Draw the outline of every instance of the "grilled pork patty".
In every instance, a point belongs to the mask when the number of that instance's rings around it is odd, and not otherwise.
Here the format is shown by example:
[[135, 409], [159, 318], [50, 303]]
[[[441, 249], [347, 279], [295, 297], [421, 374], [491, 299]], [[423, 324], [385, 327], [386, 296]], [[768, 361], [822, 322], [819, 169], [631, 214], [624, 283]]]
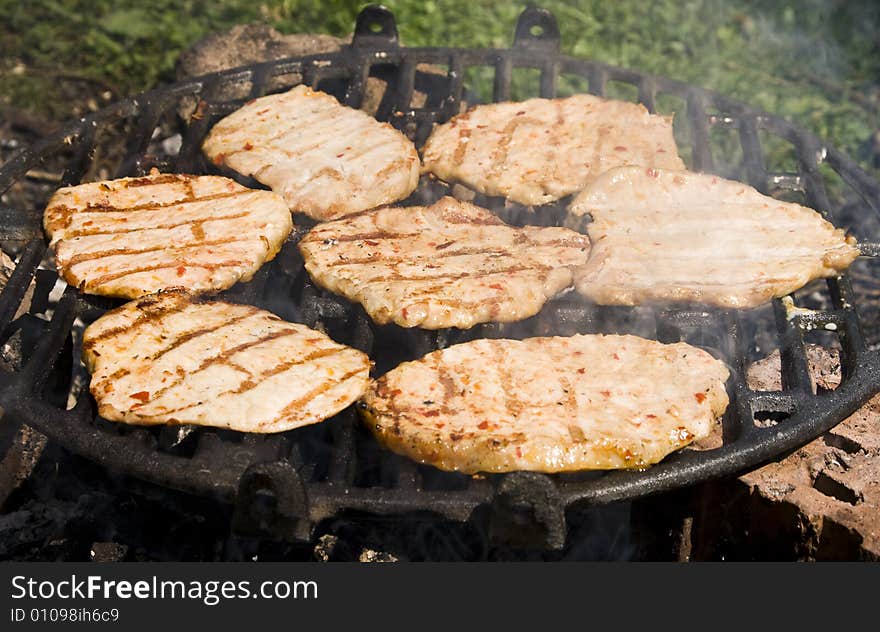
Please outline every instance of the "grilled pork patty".
[[148, 176], [89, 183], [59, 189], [52, 197], [44, 214], [44, 226], [56, 253], [56, 265], [65, 280], [86, 293], [128, 298], [134, 298], [170, 287], [185, 287], [197, 293], [227, 289], [237, 282], [249, 280], [261, 265], [275, 256], [292, 229], [292, 219], [284, 201], [274, 193], [247, 189], [229, 179], [215, 176], [193, 176], [156, 173]]
[[203, 150], [212, 161], [254, 178], [283, 196], [292, 211], [302, 212], [319, 221], [331, 219], [392, 202], [407, 197], [417, 187], [420, 167], [418, 154], [412, 143], [389, 124], [379, 122], [364, 112], [341, 105], [333, 96], [300, 85], [287, 92], [258, 98], [218, 122], [203, 144]]
[[315, 226], [299, 243], [309, 275], [321, 286], [362, 304], [374, 322], [432, 329], [448, 327], [469, 328], [478, 323], [516, 321], [536, 314], [547, 300], [573, 283], [570, 268], [586, 262], [590, 244], [585, 236], [564, 228], [511, 227], [483, 208], [447, 197], [428, 207], [386, 207]]
[[141, 425], [186, 424], [213, 426], [247, 432], [272, 433], [320, 422], [357, 400], [368, 385], [370, 362], [367, 356], [303, 325], [283, 321], [275, 315], [252, 306], [200, 300], [183, 291], [168, 291], [133, 301], [102, 316], [84, 331], [83, 359], [92, 375], [90, 390], [104, 419]]
[[447, 181], [460, 182], [484, 194], [502, 196], [525, 205], [544, 204], [581, 190], [602, 172], [618, 166], [631, 164], [678, 169], [684, 169], [673, 137], [671, 117], [650, 115], [643, 105], [604, 99], [589, 94], [559, 99], [535, 99], [478, 106], [435, 128], [423, 150], [424, 169]]
[[684, 343], [666, 344], [627, 335], [578, 335], [521, 340], [483, 339], [455, 345], [400, 365], [374, 382], [363, 399], [361, 411], [378, 440], [393, 451], [444, 470], [468, 473], [525, 470], [548, 472], [643, 467], [658, 461], [671, 452], [709, 434], [729, 403], [724, 385], [729, 373], [724, 364], [703, 351]]
[[843, 270], [860, 254], [854, 241], [811, 209], [765, 196], [745, 184], [693, 172], [627, 167], [607, 172], [575, 198], [569, 209], [574, 217], [593, 216], [586, 229], [593, 245], [589, 261], [575, 273], [577, 290], [597, 303], [611, 305], [635, 305], [653, 301], [692, 301], [728, 308], [750, 308], [797, 290], [815, 278], [832, 276]]

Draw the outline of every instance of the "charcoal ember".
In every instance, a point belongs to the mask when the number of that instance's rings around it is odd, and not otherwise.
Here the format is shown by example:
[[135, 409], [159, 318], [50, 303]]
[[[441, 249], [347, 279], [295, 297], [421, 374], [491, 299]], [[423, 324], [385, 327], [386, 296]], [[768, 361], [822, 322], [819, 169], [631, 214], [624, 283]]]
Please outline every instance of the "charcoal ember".
[[30, 501], [17, 510], [0, 516], [0, 560], [13, 560], [18, 559], [51, 561], [67, 559], [70, 544], [65, 531], [71, 520], [83, 519], [83, 507], [77, 503], [56, 501], [47, 503], [36, 501]]
[[333, 559], [334, 551], [340, 539], [336, 536], [331, 534], [323, 534], [318, 540], [314, 548], [314, 556], [317, 561], [328, 562]]
[[93, 562], [103, 563], [123, 561], [127, 555], [130, 548], [126, 545], [113, 542], [96, 542], [92, 544], [90, 551], [90, 557]]
[[[833, 429], [786, 457], [742, 476], [738, 481], [747, 488], [743, 505], [729, 510], [742, 516], [742, 537], [748, 539], [753, 550], [763, 548], [765, 556], [805, 559], [880, 559], [880, 395], [877, 395]], [[841, 381], [838, 351], [811, 344], [807, 349], [811, 376], [815, 386], [832, 391]], [[779, 352], [775, 353], [749, 367], [747, 378], [750, 387], [759, 390], [778, 390], [781, 386]]]
[[364, 563], [374, 563], [395, 562], [399, 561], [395, 556], [389, 553], [377, 551], [367, 548], [361, 552], [358, 561]]
[[396, 557], [387, 553], [380, 553], [359, 543], [358, 538], [351, 535], [339, 535], [331, 533], [324, 533], [317, 539], [312, 552], [315, 560], [321, 562], [359, 562], [386, 561], [398, 561]]

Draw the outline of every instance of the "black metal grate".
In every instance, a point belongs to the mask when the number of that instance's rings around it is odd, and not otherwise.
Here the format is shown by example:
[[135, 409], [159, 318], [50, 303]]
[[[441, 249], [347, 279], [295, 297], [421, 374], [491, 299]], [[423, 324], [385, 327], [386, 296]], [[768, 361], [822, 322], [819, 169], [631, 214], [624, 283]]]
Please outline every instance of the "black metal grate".
[[[239, 532], [304, 539], [315, 522], [349, 509], [381, 514], [426, 511], [466, 521], [478, 507], [488, 507], [495, 535], [522, 533], [523, 520], [538, 525], [535, 545], [560, 548], [565, 538], [564, 510], [580, 503], [601, 504], [667, 490], [749, 469], [798, 447], [843, 420], [880, 389], [880, 356], [866, 347], [858, 317], [858, 298], [846, 273], [796, 293], [794, 302], [816, 308], [791, 317], [782, 301], [749, 313], [703, 309], [598, 307], [571, 295], [552, 300], [539, 315], [519, 323], [481, 325], [471, 330], [415, 331], [373, 325], [362, 309], [312, 286], [295, 246], [303, 228], [253, 280], [224, 293], [223, 297], [268, 308], [286, 319], [324, 328], [336, 339], [371, 353], [380, 372], [437, 348], [481, 336], [506, 337], [597, 332], [636, 333], [666, 341], [684, 340], [711, 350], [731, 366], [731, 405], [723, 421], [723, 445], [710, 450], [684, 449], [645, 471], [596, 472], [550, 476], [523, 472], [480, 478], [444, 473], [385, 452], [374, 443], [351, 408], [322, 424], [268, 437], [192, 427], [133, 428], [100, 420], [86, 388], [80, 388], [73, 408], [65, 407], [72, 383], [82, 380], [77, 319], [87, 324], [118, 302], [85, 296], [68, 287], [56, 305], [46, 298], [58, 277], [37, 267], [47, 258], [39, 208], [0, 208], [0, 238], [7, 249], [21, 253], [17, 269], [0, 297], [1, 340], [21, 347], [23, 361], [0, 376], [0, 396], [5, 422], [27, 423], [77, 453], [147, 481], [236, 503], [235, 526]], [[478, 100], [482, 85], [491, 85], [491, 100], [562, 96], [581, 90], [604, 96], [626, 88], [651, 111], [662, 111], [664, 102], [677, 104], [676, 135], [689, 167], [743, 180], [762, 191], [801, 201], [860, 235], [864, 255], [877, 256], [880, 250], [846, 218], [880, 214], [880, 187], [842, 154], [784, 120], [709, 91], [675, 81], [560, 55], [557, 22], [546, 10], [528, 9], [521, 15], [510, 50], [399, 48], [393, 15], [379, 7], [367, 7], [358, 18], [353, 44], [342, 52], [254, 65], [165, 87], [116, 104], [21, 152], [0, 170], [0, 191], [6, 191], [31, 169], [49, 164], [63, 171], [63, 183], [146, 173], [151, 167], [185, 173], [218, 173], [201, 155], [200, 144], [212, 124], [250, 99], [302, 83], [334, 93], [346, 104], [359, 108], [370, 90], [380, 89], [375, 112], [422, 145], [435, 122], [442, 122]], [[833, 393], [812, 393], [804, 341], [823, 331], [838, 341], [845, 380]], [[744, 377], [747, 363], [775, 348], [782, 350], [783, 388], [778, 393], [749, 390]], [[567, 201], [534, 210], [477, 195], [475, 200], [513, 223], [559, 224]], [[444, 184], [425, 178], [407, 203], [427, 203], [450, 191]], [[182, 143], [178, 152], [164, 154], [153, 135], [157, 129], [179, 129]], [[795, 170], [779, 171], [764, 142], [784, 147], [795, 159]], [[117, 156], [114, 173], [96, 173], [96, 152]], [[29, 313], [14, 316], [36, 274], [36, 288]], [[235, 174], [225, 173], [252, 187], [261, 185]], [[839, 215], [846, 201], [850, 216]], [[770, 417], [776, 424], [755, 423]]]

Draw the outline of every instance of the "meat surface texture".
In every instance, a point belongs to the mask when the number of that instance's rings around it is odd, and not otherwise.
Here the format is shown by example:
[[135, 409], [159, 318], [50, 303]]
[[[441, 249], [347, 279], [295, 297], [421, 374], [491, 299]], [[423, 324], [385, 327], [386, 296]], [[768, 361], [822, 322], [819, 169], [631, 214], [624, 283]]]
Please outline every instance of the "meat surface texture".
[[423, 150], [424, 169], [449, 182], [458, 182], [486, 195], [501, 196], [525, 205], [541, 205], [579, 191], [606, 170], [628, 164], [677, 169], [684, 169], [673, 137], [671, 117], [652, 115], [640, 104], [604, 99], [589, 94], [559, 99], [535, 99], [478, 106], [435, 128]]
[[640, 468], [659, 461], [669, 453], [709, 434], [729, 403], [724, 384], [729, 374], [725, 365], [702, 350], [683, 343], [665, 344], [629, 335], [580, 335], [521, 340], [483, 339], [455, 345], [401, 365], [376, 380], [363, 399], [361, 411], [378, 440], [393, 451], [441, 469], [467, 473], [524, 470], [555, 472], [595, 469]]
[[572, 284], [571, 268], [587, 261], [589, 246], [587, 237], [566, 228], [513, 227], [504, 223], [486, 209], [447, 197], [428, 207], [386, 207], [315, 226], [299, 243], [307, 271], [316, 283], [351, 300], [360, 302], [374, 321], [381, 324], [393, 322], [401, 326], [434, 329], [448, 327], [469, 328], [478, 323], [517, 321], [536, 314], [549, 299]]
[[860, 253], [854, 241], [812, 209], [765, 196], [749, 186], [710, 175], [687, 172], [629, 167], [607, 172], [574, 199], [569, 210], [574, 221], [589, 213], [593, 221], [586, 226], [592, 245], [590, 260], [576, 272], [577, 291], [601, 305], [634, 305], [652, 302], [696, 302], [726, 308], [750, 308], [799, 289], [813, 279], [835, 275], [846, 268]]
[[59, 189], [52, 197], [44, 213], [44, 226], [56, 253], [56, 265], [65, 280], [86, 293], [128, 298], [134, 298], [170, 287], [184, 287], [195, 292], [217, 291], [250, 279], [263, 263], [275, 256], [293, 228], [291, 215], [283, 200], [274, 193], [248, 189], [227, 178], [155, 173], [149, 176], [90, 183]]
[[320, 222], [396, 201], [409, 195], [417, 187], [420, 167], [418, 153], [410, 140], [387, 123], [380, 123], [366, 113], [340, 104], [333, 96], [298, 85], [290, 91], [258, 98], [219, 121], [212, 129], [202, 148], [212, 161], [254, 178], [283, 196], [292, 211], [302, 212]]
[[369, 382], [370, 361], [364, 353], [335, 342], [322, 333], [299, 324], [287, 323], [273, 314], [251, 306], [198, 300], [183, 291], [169, 291], [132, 301], [94, 321], [84, 332], [83, 359], [92, 376], [90, 387], [101, 416], [109, 420], [141, 425], [170, 424], [194, 424], [258, 433], [279, 432], [322, 421], [360, 398]]

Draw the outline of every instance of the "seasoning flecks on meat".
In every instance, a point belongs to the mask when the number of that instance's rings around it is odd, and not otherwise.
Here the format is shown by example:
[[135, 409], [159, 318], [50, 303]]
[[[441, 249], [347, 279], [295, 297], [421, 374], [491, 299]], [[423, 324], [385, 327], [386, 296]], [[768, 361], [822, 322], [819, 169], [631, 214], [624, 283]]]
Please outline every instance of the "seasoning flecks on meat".
[[291, 215], [283, 200], [272, 192], [247, 189], [227, 178], [154, 173], [148, 176], [89, 183], [59, 189], [52, 197], [44, 213], [44, 225], [56, 252], [56, 265], [66, 281], [86, 293], [128, 298], [134, 298], [166, 288], [182, 287], [195, 292], [223, 290], [240, 281], [248, 281], [262, 264], [275, 256], [293, 228]]
[[84, 330], [83, 359], [92, 376], [90, 390], [98, 404], [98, 411], [105, 419], [140, 425], [175, 424], [203, 425], [257, 433], [273, 433], [319, 422], [338, 412], [362, 396], [369, 379], [370, 361], [364, 353], [337, 343], [324, 334], [300, 324], [288, 323], [271, 313], [252, 306], [200, 300], [183, 291], [168, 291], [134, 300], [102, 316]]
[[642, 105], [582, 94], [560, 99], [530, 99], [525, 101], [480, 105], [435, 128], [423, 150], [424, 169], [449, 182], [459, 182], [484, 194], [502, 196], [525, 205], [542, 205], [581, 190], [603, 172], [618, 166], [634, 164], [649, 167], [684, 169], [673, 137], [671, 117], [650, 114]]
[[593, 220], [586, 226], [592, 245], [590, 260], [576, 272], [577, 291], [601, 305], [635, 305], [651, 302], [695, 302], [728, 308], [750, 308], [799, 289], [813, 279], [835, 275], [846, 268], [860, 253], [854, 241], [810, 208], [770, 198], [744, 184], [710, 175], [681, 171], [627, 167], [608, 172], [577, 196], [568, 210], [576, 218], [589, 214]]
[[669, 453], [709, 434], [729, 403], [724, 384], [729, 374], [725, 365], [702, 350], [684, 343], [665, 344], [629, 335], [580, 335], [517, 340], [483, 339], [455, 345], [400, 365], [375, 381], [363, 399], [362, 413], [379, 442], [396, 452], [441, 469], [467, 473], [523, 470], [558, 472], [591, 469], [641, 468], [661, 460]]
[[362, 111], [341, 105], [333, 96], [301, 85], [289, 91], [255, 99], [215, 124], [203, 145], [203, 150], [212, 161], [254, 178], [282, 196], [292, 211], [302, 212], [320, 222], [392, 202], [407, 197], [417, 187], [420, 167], [418, 153], [408, 138], [386, 123], [381, 123]]
[[428, 207], [386, 207], [315, 226], [299, 243], [306, 267], [315, 283], [362, 304], [373, 320], [381, 324], [393, 322], [401, 326], [434, 329], [448, 327], [469, 328], [478, 323], [517, 321], [536, 314], [549, 299], [572, 284], [571, 268], [586, 261], [589, 250], [588, 238], [566, 228], [511, 227], [483, 208], [447, 197]]

